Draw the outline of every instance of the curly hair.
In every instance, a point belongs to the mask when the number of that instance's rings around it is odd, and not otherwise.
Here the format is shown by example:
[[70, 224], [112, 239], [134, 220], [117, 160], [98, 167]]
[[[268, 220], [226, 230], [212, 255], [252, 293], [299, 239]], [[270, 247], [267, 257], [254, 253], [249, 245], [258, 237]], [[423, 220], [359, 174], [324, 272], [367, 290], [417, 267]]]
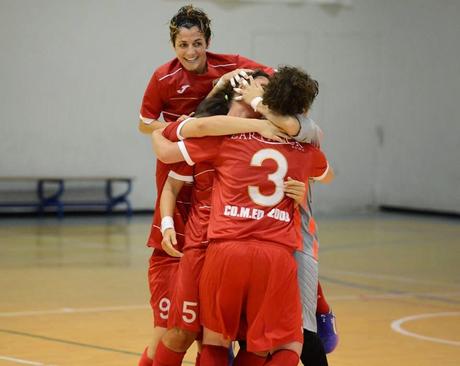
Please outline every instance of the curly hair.
[[192, 4], [181, 7], [178, 11], [172, 18], [169, 25], [170, 33], [170, 39], [174, 47], [177, 35], [182, 27], [189, 29], [195, 26], [202, 32], [205, 38], [207, 44], [208, 44], [211, 36], [211, 30], [210, 25], [211, 21], [203, 10], [196, 8]]
[[291, 115], [302, 114], [309, 110], [319, 90], [319, 85], [317, 81], [313, 79], [306, 73], [300, 69], [295, 67], [284, 66], [279, 68], [277, 72], [273, 75], [265, 89], [263, 97], [263, 103], [269, 107], [274, 112], [283, 115]]

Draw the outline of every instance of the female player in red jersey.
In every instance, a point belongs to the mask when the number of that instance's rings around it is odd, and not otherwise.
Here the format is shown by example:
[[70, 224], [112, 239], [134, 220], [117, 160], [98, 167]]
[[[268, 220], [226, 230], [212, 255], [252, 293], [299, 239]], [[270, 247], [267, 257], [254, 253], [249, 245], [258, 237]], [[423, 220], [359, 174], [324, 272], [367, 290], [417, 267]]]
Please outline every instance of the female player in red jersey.
[[[171, 301], [168, 323], [168, 330], [158, 345], [154, 358], [153, 366], [179, 366], [188, 348], [197, 337], [201, 330], [198, 289], [199, 281], [207, 247], [207, 229], [211, 205], [211, 196], [215, 169], [210, 164], [201, 163], [191, 167], [184, 163], [182, 166], [175, 164], [163, 189], [160, 203], [162, 216], [163, 248], [168, 254], [181, 257]], [[207, 135], [223, 135], [235, 133], [256, 132], [267, 138], [280, 140], [279, 136], [287, 136], [267, 121], [256, 119], [246, 119], [250, 117], [261, 117], [245, 105], [240, 102], [238, 108], [232, 108], [232, 118], [223, 118], [219, 116], [210, 118], [190, 119], [183, 122], [169, 125], [162, 135], [176, 142], [179, 134], [185, 138]], [[182, 253], [173, 248], [177, 243], [172, 217], [178, 193], [186, 182], [193, 182], [191, 209], [185, 230], [185, 242]], [[227, 91], [223, 91], [201, 103], [196, 112], [196, 117], [203, 117], [210, 114], [227, 114], [231, 101], [232, 87]], [[305, 195], [305, 183], [289, 179], [285, 184], [285, 194], [301, 203]], [[259, 83], [267, 83], [268, 79], [265, 73], [256, 72], [253, 76]], [[160, 152], [159, 157], [164, 155]]]
[[[269, 338], [270, 340], [270, 335], [266, 333], [262, 332], [255, 337], [250, 337], [248, 333], [249, 346], [250, 348], [251, 346], [254, 351], [261, 351], [273, 349], [270, 345], [273, 345], [273, 343], [270, 343]], [[299, 315], [298, 323], [299, 325], [296, 326], [297, 322], [291, 322], [291, 328], [290, 328], [293, 333], [289, 333], [289, 336], [284, 337], [284, 332], [282, 338], [278, 338], [276, 342], [274, 343], [279, 343], [280, 347], [283, 343], [284, 345], [283, 340], [290, 341], [288, 340], [294, 341], [293, 337], [292, 339], [294, 332], [295, 334], [295, 340], [298, 340], [299, 335], [295, 332], [297, 332], [297, 326], [298, 328], [300, 324], [300, 317]], [[277, 353], [275, 358], [279, 361], [281, 361], [282, 358], [284, 361], [284, 354], [288, 359], [292, 359], [295, 358], [294, 354], [292, 354], [289, 352], [285, 353], [281, 352], [280, 354]], [[291, 243], [287, 245], [293, 245], [295, 248], [294, 241], [295, 241], [291, 234], [291, 237], [287, 239], [284, 237], [283, 239], [279, 238], [277, 239], [281, 240], [280, 243], [284, 244], [289, 243]], [[257, 200], [253, 202], [259, 201], [259, 197], [258, 199], [257, 197], [261, 196], [261, 201], [263, 203], [258, 203], [264, 206], [264, 204], [262, 201], [264, 201], [264, 198], [269, 197], [264, 193], [254, 193], [254, 192], [252, 193], [256, 196]], [[244, 209], [244, 210], [240, 207], [242, 209], [240, 213], [242, 215], [236, 216], [241, 218], [243, 218], [242, 217], [251, 219], [250, 218], [249, 214], [249, 210], [245, 208]], [[231, 322], [238, 321], [238, 320], [233, 317], [229, 313], [224, 311], [225, 312], [220, 315], [223, 316], [228, 319], [227, 320]], [[258, 364], [260, 364], [260, 362], [264, 362], [264, 359], [259, 357], [254, 356], [257, 357], [252, 359], [253, 360], [245, 360], [250, 362], [248, 363], [243, 363], [246, 364], [252, 364], [257, 361]], [[238, 206], [232, 207], [234, 206], [225, 206], [225, 210], [223, 212], [225, 211], [224, 215], [228, 215], [233, 217], [235, 215], [232, 215], [232, 210], [230, 210], [230, 208], [234, 208]], [[243, 186], [247, 183], [241, 183], [241, 180], [238, 184], [235, 180], [234, 184], [236, 184], [235, 187], [237, 187], [236, 191], [241, 192], [239, 193], [244, 192], [244, 189], [243, 189], [237, 185], [239, 184]], [[192, 161], [188, 155], [187, 152], [182, 151], [184, 149], [180, 149], [181, 153], [182, 152], [183, 158], [181, 159], [184, 159], [188, 161]], [[227, 164], [229, 160], [228, 161], [229, 157], [232, 162], [233, 160], [233, 159], [237, 157], [237, 155], [228, 155], [226, 159], [222, 160], [226, 165]], [[246, 141], [246, 140], [250, 140], [254, 139], [258, 141], [260, 141], [257, 137], [257, 135], [251, 138], [252, 134], [251, 136], [245, 136], [247, 137], [242, 136], [241, 138]], [[226, 230], [222, 232], [216, 237], [221, 237], [221, 238], [225, 237], [226, 239], [228, 236], [228, 230]], [[324, 162], [324, 158], [323, 161], [321, 163], [321, 172], [324, 172], [324, 169], [326, 169], [326, 162]], [[216, 210], [219, 211], [223, 207], [219, 207], [219, 203], [221, 206], [221, 202], [218, 200], [215, 202], [213, 200], [213, 207], [216, 202], [217, 202], [218, 205]], [[249, 178], [247, 175], [247, 173], [241, 172], [241, 174], [244, 174], [241, 177], [242, 180], [249, 179]], [[287, 300], [287, 304], [283, 305], [286, 306], [289, 304], [293, 305], [295, 307], [297, 303], [297, 301], [292, 301], [294, 302], [288, 301]], [[272, 174], [267, 176], [270, 178], [268, 178], [269, 180], [273, 179], [274, 182], [275, 178], [274, 176], [277, 174]], [[244, 231], [246, 232], [241, 232], [239, 233], [243, 235], [244, 238], [244, 235], [248, 236], [249, 231]], [[233, 327], [235, 324], [232, 323], [233, 330], [231, 332], [232, 335], [235, 336], [234, 329], [238, 329]], [[219, 350], [219, 357], [220, 361], [222, 361], [222, 357], [221, 359], [222, 353], [220, 349]], [[256, 338], [257, 339], [263, 343], [255, 344], [254, 341]], [[260, 232], [266, 233], [272, 230], [267, 228], [263, 230], [265, 231]], [[275, 320], [275, 323], [271, 324], [273, 326], [279, 326], [279, 325]], [[235, 166], [233, 166], [232, 171], [234, 171], [235, 173], [237, 167]], [[279, 193], [278, 190], [280, 189], [278, 188], [276, 188], [276, 194], [278, 197]], [[296, 74], [291, 74], [291, 73], [287, 75], [288, 77], [288, 79], [291, 75], [296, 76]], [[240, 237], [238, 236], [233, 236], [235, 235], [231, 236], [233, 239], [238, 238]], [[247, 151], [243, 152], [244, 151], [240, 150], [240, 153], [247, 154]], [[292, 288], [293, 292], [294, 295], [296, 293], [295, 288]], [[294, 145], [300, 148], [301, 150], [304, 149], [300, 147], [300, 145]], [[237, 358], [235, 361], [236, 364], [238, 360], [239, 361], [240, 361], [237, 356]], [[213, 149], [215, 150], [216, 148], [215, 144], [212, 148]], [[180, 155], [180, 153], [179, 151], [176, 147], [176, 154], [178, 151]], [[259, 213], [261, 212], [260, 208], [259, 210], [255, 210]], [[215, 232], [216, 228], [214, 226], [212, 227]], [[283, 328], [279, 328], [284, 330], [280, 331], [283, 332], [286, 330]], [[262, 216], [258, 216], [257, 219], [260, 219], [263, 215]], [[276, 145], [271, 144], [274, 148]], [[261, 177], [263, 178], [261, 179], [267, 179], [266, 175], [265, 178]], [[231, 197], [235, 197], [232, 193]], [[291, 222], [290, 218], [287, 222]], [[213, 145], [211, 145], [207, 147], [209, 148]], [[267, 146], [270, 146], [270, 142], [268, 142], [269, 145]], [[274, 149], [268, 149], [271, 151]], [[234, 190], [236, 188], [230, 188]], [[233, 289], [236, 291], [237, 293], [237, 289]], [[275, 362], [274, 358], [272, 361]], [[214, 142], [218, 140], [213, 140]], [[278, 187], [278, 182], [276, 186]], [[243, 222], [239, 221], [241, 225], [241, 223]], [[271, 331], [270, 333], [272, 335], [273, 335]], [[222, 364], [218, 362], [217, 364]], [[263, 151], [267, 150], [268, 151], [267, 149], [263, 150]], [[318, 173], [319, 173], [319, 171], [315, 172]], [[217, 272], [214, 273], [217, 275]], [[230, 315], [230, 318], [227, 317]], [[214, 343], [209, 343], [212, 344], [216, 344]], [[295, 359], [292, 361], [295, 362]], [[251, 174], [248, 176], [252, 176]], [[312, 176], [316, 176], [318, 175], [314, 175]], [[225, 236], [222, 237], [222, 234], [223, 235]], [[209, 338], [208, 336], [208, 340], [209, 342]], [[297, 351], [298, 353], [298, 349], [297, 347]], [[226, 334], [230, 335], [229, 333]], [[287, 72], [283, 73], [286, 74], [286, 73]], [[157, 136], [159, 135], [157, 134], [156, 134]], [[209, 141], [210, 140], [206, 141], [209, 142]], [[232, 163], [229, 164], [232, 165]], [[229, 197], [226, 198], [229, 199]], [[224, 201], [226, 201], [225, 198]], [[254, 211], [253, 213], [256, 211], [252, 210]], [[267, 215], [270, 216], [270, 214]], [[298, 308], [295, 309], [298, 310]], [[206, 314], [206, 312], [203, 313]], [[302, 107], [303, 109], [303, 104]], [[176, 145], [179, 146], [181, 145]], [[296, 174], [298, 173], [293, 173]], [[250, 195], [252, 198], [251, 194]], [[271, 194], [270, 197], [272, 196]], [[262, 236], [264, 235], [263, 233]], [[205, 340], [206, 342], [206, 337]], [[231, 338], [234, 339], [236, 338]], [[228, 211], [227, 209], [228, 207]], [[244, 212], [244, 216], [243, 214]]]
[[[203, 11], [188, 4], [180, 9], [170, 21], [170, 39], [176, 54], [175, 58], [155, 70], [145, 92], [140, 113], [139, 130], [143, 133], [149, 134], [157, 128], [163, 127], [167, 124], [158, 120], [161, 115], [166, 122], [175, 121], [179, 116], [191, 114], [213, 88], [213, 81], [220, 79], [225, 82], [246, 70], [262, 68], [271, 73], [271, 69], [239, 55], [215, 54], [207, 51], [211, 36], [210, 19]], [[154, 248], [149, 264], [148, 278], [151, 296], [150, 301], [154, 317], [154, 327], [152, 339], [139, 361], [139, 366], [150, 366], [158, 341], [166, 330], [170, 300], [171, 284], [177, 270], [178, 259], [170, 256], [161, 249], [160, 213], [158, 200], [157, 202], [147, 246]], [[179, 201], [174, 215], [179, 245], [183, 245], [183, 230], [188, 212], [190, 199], [190, 184], [181, 190]], [[157, 160], [156, 175], [157, 199], [159, 199], [170, 168]]]

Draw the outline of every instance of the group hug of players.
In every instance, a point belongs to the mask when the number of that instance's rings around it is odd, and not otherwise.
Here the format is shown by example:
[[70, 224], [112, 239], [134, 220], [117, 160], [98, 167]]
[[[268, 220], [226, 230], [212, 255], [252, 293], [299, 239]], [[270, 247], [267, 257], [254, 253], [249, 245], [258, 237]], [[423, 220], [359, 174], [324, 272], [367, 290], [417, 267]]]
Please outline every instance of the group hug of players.
[[[333, 179], [333, 171], [319, 147], [321, 130], [307, 115], [318, 92], [318, 83], [299, 68], [285, 66], [275, 70], [238, 55], [215, 54], [207, 51], [211, 36], [210, 19], [201, 9], [188, 5], [181, 8], [170, 21], [170, 38], [177, 57], [156, 69], [147, 87], [142, 103], [139, 130], [152, 136], [153, 148], [158, 159], [156, 170], [157, 201], [148, 245], [153, 248], [148, 274], [154, 323], [152, 339], [139, 361], [140, 366], [164, 366], [181, 365], [186, 351], [194, 341], [199, 342], [196, 365], [297, 365], [300, 359], [304, 365], [327, 365], [326, 353], [331, 352], [337, 345], [333, 314], [324, 298], [318, 279], [318, 243], [315, 223], [311, 213], [310, 182], [315, 180], [327, 183]], [[233, 341], [238, 341], [239, 349], [233, 360]], [[158, 121], [161, 114], [165, 122]]]

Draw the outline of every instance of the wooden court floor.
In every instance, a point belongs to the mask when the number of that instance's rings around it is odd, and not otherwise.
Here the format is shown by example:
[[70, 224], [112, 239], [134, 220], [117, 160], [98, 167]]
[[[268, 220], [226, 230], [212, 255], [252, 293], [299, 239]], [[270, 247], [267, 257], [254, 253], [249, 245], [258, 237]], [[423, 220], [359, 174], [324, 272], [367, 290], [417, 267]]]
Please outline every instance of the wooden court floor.
[[[120, 217], [74, 218], [68, 217], [61, 221], [51, 218], [41, 219], [0, 219], [0, 365], [95, 366], [116, 366], [135, 365], [149, 337], [151, 324], [146, 276], [149, 251], [144, 245], [149, 228], [150, 215], [129, 220]], [[337, 316], [340, 344], [329, 357], [329, 364], [335, 366], [401, 365], [408, 366], [460, 366], [460, 221], [455, 219], [382, 213], [318, 217], [320, 229], [320, 276], [325, 293]], [[192, 349], [183, 364], [192, 366], [194, 357]]]

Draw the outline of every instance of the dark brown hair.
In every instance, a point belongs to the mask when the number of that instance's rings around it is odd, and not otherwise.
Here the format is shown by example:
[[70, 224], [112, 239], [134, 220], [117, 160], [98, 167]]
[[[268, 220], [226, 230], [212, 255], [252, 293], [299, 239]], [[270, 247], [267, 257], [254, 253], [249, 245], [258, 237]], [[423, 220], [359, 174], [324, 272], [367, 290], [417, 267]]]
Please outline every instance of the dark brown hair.
[[295, 67], [284, 66], [279, 68], [277, 72], [271, 77], [270, 81], [266, 87], [263, 97], [263, 103], [269, 107], [274, 112], [283, 115], [293, 115], [305, 113], [309, 110], [319, 90], [319, 85], [317, 81], [313, 79], [306, 73], [300, 69]]
[[[222, 88], [211, 97], [204, 99], [198, 106], [195, 112], [195, 117], [203, 117], [217, 115], [226, 115], [229, 111], [231, 104], [235, 94], [233, 87], [229, 81]], [[255, 70], [254, 72], [250, 73], [253, 78], [261, 77], [265, 77], [269, 79], [270, 76], [262, 70]]]
[[171, 20], [169, 25], [170, 31], [170, 39], [174, 47], [176, 37], [179, 32], [181, 27], [186, 27], [184, 28], [190, 29], [195, 26], [197, 27], [204, 36], [207, 45], [209, 45], [209, 41], [211, 36], [211, 30], [210, 25], [211, 21], [203, 10], [196, 8], [192, 4], [181, 7]]

